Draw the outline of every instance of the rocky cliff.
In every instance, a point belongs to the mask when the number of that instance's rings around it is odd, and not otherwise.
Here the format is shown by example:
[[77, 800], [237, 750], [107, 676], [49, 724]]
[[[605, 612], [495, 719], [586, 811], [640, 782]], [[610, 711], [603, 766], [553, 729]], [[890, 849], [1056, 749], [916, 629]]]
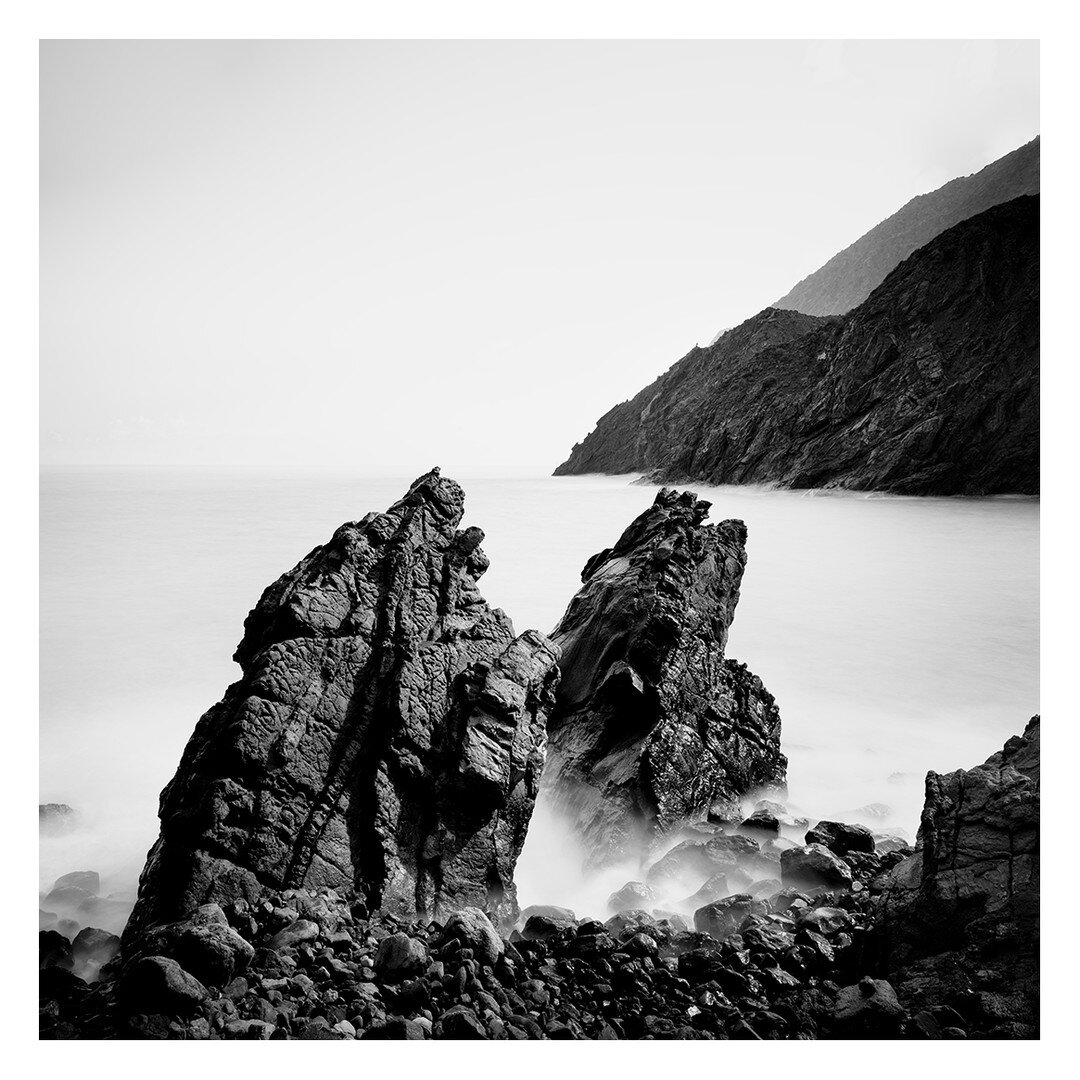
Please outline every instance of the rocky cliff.
[[786, 760], [779, 750], [780, 718], [772, 696], [746, 667], [724, 657], [746, 559], [746, 528], [740, 521], [703, 524], [710, 506], [691, 493], [662, 490], [651, 507], [630, 524], [614, 546], [591, 557], [582, 573], [583, 585], [551, 637], [562, 651], [562, 679], [549, 724], [549, 749], [544, 782], [555, 803], [574, 820], [595, 865], [645, 853], [651, 842], [688, 818], [702, 818], [717, 804], [728, 806], [753, 787], [784, 782]]
[[843, 314], [864, 301], [897, 265], [948, 228], [1004, 202], [1040, 192], [1040, 141], [1038, 137], [971, 175], [957, 178], [930, 193], [917, 196], [803, 280], [772, 306], [817, 315]]
[[876, 919], [885, 965], [902, 998], [913, 1007], [974, 998], [998, 1037], [1032, 1037], [1038, 1026], [1039, 931], [1040, 720], [1034, 717], [1021, 736], [1013, 737], [981, 766], [944, 775], [928, 773], [925, 801], [915, 854], [894, 868], [885, 880]]
[[947, 230], [897, 267], [861, 305], [844, 317], [824, 318], [769, 308], [722, 336], [712, 347], [692, 351], [641, 393], [607, 413], [555, 474], [647, 472], [657, 481], [727, 484], [768, 483], [797, 488], [829, 487], [940, 495], [1036, 494], [1039, 489], [1039, 199], [1023, 196]]
[[556, 651], [548, 639], [530, 630], [516, 638], [508, 616], [484, 602], [476, 584], [488, 565], [479, 528], [460, 529], [464, 492], [436, 470], [416, 480], [405, 496], [390, 509], [341, 526], [332, 538], [267, 588], [248, 618], [236, 656], [244, 675], [201, 719], [160, 802], [161, 834], [149, 855], [125, 943], [155, 925], [190, 916], [201, 904], [255, 899], [264, 888], [354, 888], [373, 910], [431, 915], [472, 904], [509, 916], [516, 911], [513, 870], [525, 836], [544, 758], [546, 716], [557, 680]]

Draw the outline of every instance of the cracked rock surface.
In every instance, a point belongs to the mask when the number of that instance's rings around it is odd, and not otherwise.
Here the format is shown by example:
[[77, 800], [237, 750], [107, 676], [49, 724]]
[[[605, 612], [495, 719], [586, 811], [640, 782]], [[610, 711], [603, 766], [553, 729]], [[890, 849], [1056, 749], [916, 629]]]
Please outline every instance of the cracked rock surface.
[[710, 504], [689, 493], [663, 489], [652, 506], [631, 523], [613, 547], [593, 555], [582, 572], [583, 584], [551, 637], [562, 651], [562, 678], [550, 720], [545, 786], [555, 805], [573, 820], [595, 866], [638, 854], [687, 819], [702, 818], [715, 806], [727, 806], [751, 788], [784, 783], [786, 760], [780, 751], [780, 715], [772, 696], [746, 667], [724, 656], [746, 560], [746, 525], [734, 519], [705, 525]]
[[878, 918], [886, 964], [902, 997], [913, 1005], [950, 997], [977, 996], [986, 1015], [996, 1026], [998, 1036], [1031, 1037], [1038, 1025], [1039, 916], [1040, 719], [1034, 716], [1021, 736], [1014, 736], [982, 765], [942, 775], [930, 771], [926, 781], [926, 798], [915, 852], [885, 877]]
[[268, 588], [248, 617], [236, 657], [243, 675], [200, 720], [160, 801], [161, 834], [148, 856], [125, 944], [154, 926], [186, 918], [202, 904], [254, 899], [266, 888], [339, 888], [357, 892], [372, 909], [403, 915], [437, 915], [472, 904], [511, 918], [517, 913], [512, 873], [523, 843], [544, 762], [546, 717], [558, 677], [555, 646], [534, 630], [516, 637], [508, 616], [485, 602], [476, 584], [488, 565], [479, 528], [459, 529], [465, 504], [461, 487], [435, 470], [419, 478], [390, 510], [347, 523]]

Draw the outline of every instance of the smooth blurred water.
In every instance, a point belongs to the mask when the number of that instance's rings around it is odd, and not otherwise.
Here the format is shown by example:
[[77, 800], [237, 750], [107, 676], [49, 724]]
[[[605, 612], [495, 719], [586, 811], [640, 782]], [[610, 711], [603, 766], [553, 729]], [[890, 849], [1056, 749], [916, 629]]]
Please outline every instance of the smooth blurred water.
[[[912, 499], [692, 486], [714, 504], [711, 518], [738, 517], [747, 522], [749, 560], [728, 654], [746, 662], [775, 694], [782, 713], [792, 807], [811, 817], [834, 816], [900, 827], [915, 835], [925, 773], [980, 763], [1038, 709], [1038, 502], [1031, 500]], [[240, 673], [231, 659], [246, 614], [266, 586], [345, 521], [385, 508], [402, 494], [412, 477], [372, 479], [344, 473], [83, 469], [44, 471], [41, 488], [41, 801], [68, 802], [83, 813], [87, 827], [70, 836], [41, 841], [41, 887], [72, 868], [102, 872], [104, 893], [130, 894], [156, 829], [157, 794], [171, 776], [197, 718]], [[491, 568], [481, 585], [488, 600], [508, 610], [517, 629], [551, 630], [578, 586], [581, 566], [592, 553], [613, 543], [630, 520], [651, 502], [656, 489], [619, 477], [484, 479], [457, 477], [467, 489], [467, 523], [484, 527]], [[559, 902], [572, 892], [576, 867], [539, 826], [527, 845], [519, 873], [522, 902]], [[872, 802], [891, 808], [882, 819], [859, 810]]]

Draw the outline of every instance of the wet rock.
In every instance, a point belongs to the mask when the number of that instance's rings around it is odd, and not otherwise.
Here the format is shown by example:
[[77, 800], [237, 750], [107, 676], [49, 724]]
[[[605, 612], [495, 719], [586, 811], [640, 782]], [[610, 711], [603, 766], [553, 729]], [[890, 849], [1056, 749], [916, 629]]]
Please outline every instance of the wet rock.
[[696, 892], [681, 902], [681, 906], [695, 910], [740, 890], [738, 882], [733, 886], [726, 873], [712, 875]]
[[458, 1005], [449, 1009], [438, 1018], [434, 1031], [434, 1038], [451, 1039], [486, 1040], [489, 1036], [484, 1026], [477, 1017], [474, 1011], [466, 1006]]
[[423, 971], [427, 962], [427, 950], [423, 943], [400, 931], [381, 940], [375, 960], [375, 971], [388, 982], [396, 982]]
[[651, 906], [657, 898], [655, 892], [648, 884], [641, 882], [627, 882], [622, 888], [612, 894], [608, 899], [608, 909], [618, 914], [623, 912], [644, 910]]
[[543, 915], [536, 914], [529, 917], [522, 928], [521, 934], [527, 940], [547, 940], [569, 929], [576, 927], [576, 921], [560, 920], [553, 919]]
[[859, 852], [874, 853], [875, 843], [872, 831], [864, 826], [823, 820], [806, 833], [805, 841], [806, 845], [819, 844], [841, 856], [851, 852]]
[[747, 886], [745, 891], [751, 896], [755, 898], [768, 899], [780, 892], [783, 887], [782, 883], [779, 879], [773, 878], [767, 878], [753, 882]]
[[435, 470], [418, 479], [390, 510], [347, 523], [265, 591], [248, 618], [236, 656], [243, 675], [201, 719], [161, 800], [161, 836], [150, 853], [124, 946], [155, 925], [183, 918], [202, 902], [257, 898], [264, 886], [355, 888], [368, 905], [401, 915], [438, 915], [474, 903], [516, 917], [513, 872], [530, 817], [544, 758], [546, 717], [558, 676], [554, 646], [532, 630], [516, 638], [508, 616], [484, 602], [476, 584], [488, 565], [479, 528], [460, 529], [465, 499], [461, 488]]
[[781, 852], [781, 879], [784, 885], [807, 889], [824, 888], [849, 889], [852, 883], [851, 870], [845, 862], [823, 845], [815, 843]]
[[718, 940], [723, 940], [736, 932], [744, 920], [750, 915], [764, 914], [767, 910], [766, 904], [745, 894], [740, 894], [716, 901], [697, 910], [694, 914], [694, 926], [699, 933], [706, 933]]
[[41, 969], [56, 967], [69, 971], [73, 969], [74, 963], [72, 946], [66, 937], [54, 930], [41, 930], [39, 934], [39, 965]]
[[129, 960], [132, 954], [170, 957], [195, 978], [208, 985], [223, 986], [245, 968], [254, 955], [254, 947], [230, 927], [220, 905], [206, 904], [200, 906], [189, 918], [155, 928], [141, 939], [137, 950], [124, 949], [125, 960]]
[[85, 927], [76, 936], [72, 944], [73, 957], [76, 963], [84, 964], [91, 962], [99, 966], [109, 963], [119, 952], [120, 942], [119, 936], [97, 928]]
[[756, 786], [783, 782], [786, 762], [779, 748], [780, 717], [772, 697], [754, 674], [723, 655], [746, 560], [745, 526], [736, 520], [704, 525], [709, 506], [692, 494], [665, 489], [611, 547], [590, 558], [582, 573], [583, 584], [552, 636], [562, 652], [562, 675], [556, 705], [548, 723], [549, 749], [544, 781], [555, 802], [577, 823], [593, 865], [604, 865], [648, 850], [656, 840]]
[[567, 925], [572, 924], [576, 925], [577, 921], [575, 913], [570, 909], [553, 905], [531, 905], [523, 910], [520, 917], [523, 922], [534, 916], [540, 916], [551, 920], [557, 923]]
[[176, 961], [164, 956], [147, 956], [138, 960], [125, 971], [118, 986], [118, 996], [128, 1007], [142, 1011], [166, 1013], [190, 1013], [197, 1009], [208, 997], [208, 991], [201, 982], [181, 967]]
[[100, 875], [95, 871], [76, 871], [64, 875], [57, 879], [53, 886], [53, 891], [67, 887], [73, 887], [83, 890], [85, 894], [96, 895], [100, 890]]
[[647, 884], [655, 888], [663, 888], [673, 883], [699, 881], [712, 877], [722, 872], [734, 870], [738, 864], [738, 856], [720, 838], [720, 842], [687, 840], [679, 843], [649, 867], [646, 876]]
[[866, 977], [857, 984], [846, 986], [839, 991], [833, 1013], [833, 1023], [837, 1033], [853, 1038], [895, 1038], [898, 1034], [905, 1014], [891, 985], [886, 981]]
[[294, 920], [273, 936], [266, 947], [276, 951], [280, 951], [294, 947], [302, 943], [312, 941], [318, 938], [320, 931], [319, 925], [310, 920], [298, 918]]
[[833, 907], [822, 906], [807, 911], [799, 917], [799, 926], [828, 937], [851, 928], [853, 923], [852, 915], [845, 910]]
[[780, 829], [780, 820], [773, 812], [767, 809], [756, 810], [747, 818], [742, 821], [739, 826], [740, 831], [765, 837], [774, 837], [779, 835]]
[[504, 952], [506, 947], [503, 940], [487, 915], [478, 908], [467, 907], [453, 914], [448, 920], [443, 931], [443, 940], [456, 940], [467, 948], [471, 949], [475, 957], [483, 963], [494, 964]]

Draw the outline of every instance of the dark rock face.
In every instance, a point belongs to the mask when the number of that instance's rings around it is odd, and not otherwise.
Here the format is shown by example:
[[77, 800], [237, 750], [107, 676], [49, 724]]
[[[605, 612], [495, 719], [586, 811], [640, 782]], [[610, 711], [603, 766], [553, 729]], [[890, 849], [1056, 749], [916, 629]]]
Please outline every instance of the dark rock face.
[[707, 349], [696, 348], [635, 397], [608, 412], [555, 474], [646, 472], [659, 481], [725, 484], [772, 483], [794, 488], [834, 487], [936, 495], [1036, 494], [1039, 490], [1039, 196], [1025, 196], [986, 211], [942, 233], [895, 268], [861, 304], [845, 316], [820, 317], [769, 308], [725, 334]]
[[746, 527], [739, 521], [703, 524], [710, 505], [691, 494], [664, 489], [649, 508], [629, 526], [615, 545], [591, 557], [581, 575], [584, 584], [551, 637], [562, 651], [562, 681], [548, 727], [549, 743], [544, 787], [575, 822], [596, 865], [639, 853], [652, 841], [689, 818], [704, 818], [713, 804], [729, 802], [753, 787], [784, 782], [786, 760], [779, 750], [780, 716], [773, 699], [756, 676], [723, 655], [746, 560]]
[[775, 308], [790, 309], [814, 315], [843, 314], [860, 304], [896, 266], [945, 230], [995, 206], [1025, 195], [1037, 195], [1040, 190], [1040, 139], [1035, 139], [972, 175], [953, 180], [933, 192], [918, 196], [827, 262], [774, 304]]
[[820, 843], [810, 843], [805, 846], [784, 850], [780, 855], [781, 878], [784, 885], [811, 889], [820, 888], [848, 888], [852, 883], [851, 869], [846, 862]]
[[953, 998], [977, 996], [985, 1023], [993, 1024], [1000, 1036], [1034, 1036], [1038, 1022], [1039, 926], [1039, 717], [1034, 717], [1021, 736], [1015, 737], [981, 766], [944, 775], [927, 774], [926, 797], [915, 853], [894, 868], [885, 879], [876, 924], [890, 977], [905, 1003], [917, 1007], [947, 1003]]
[[844, 855], [850, 852], [874, 853], [875, 843], [872, 831], [864, 826], [823, 820], [806, 833], [805, 840], [806, 844], [820, 844], [837, 854]]
[[465, 499], [461, 488], [435, 470], [414, 482], [406, 496], [389, 509], [344, 526], [266, 590], [245, 623], [245, 634], [235, 653], [244, 675], [201, 719], [161, 800], [161, 834], [148, 859], [125, 942], [156, 924], [185, 918], [202, 903], [256, 898], [265, 887], [354, 887], [372, 910], [434, 914], [472, 903], [511, 916], [517, 912], [512, 875], [535, 799], [544, 754], [546, 716], [557, 680], [556, 650], [546, 638], [530, 630], [516, 638], [508, 616], [484, 602], [476, 583], [488, 566], [480, 528], [459, 529]]

